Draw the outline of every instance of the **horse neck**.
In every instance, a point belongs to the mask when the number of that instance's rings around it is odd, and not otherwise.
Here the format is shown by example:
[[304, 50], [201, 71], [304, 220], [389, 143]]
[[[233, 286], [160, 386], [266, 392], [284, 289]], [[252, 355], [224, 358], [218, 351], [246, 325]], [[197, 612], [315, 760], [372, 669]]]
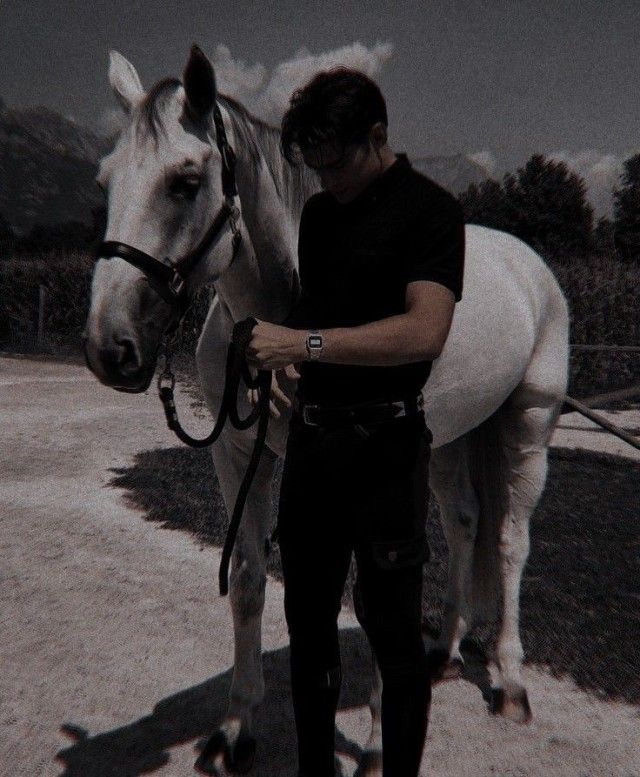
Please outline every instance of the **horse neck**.
[[[239, 139], [235, 136], [232, 142], [236, 156], [236, 181], [242, 216], [240, 222], [243, 238], [238, 255], [215, 284], [217, 294], [232, 313], [234, 320], [251, 315], [276, 323], [285, 318], [300, 292], [297, 250], [300, 205], [318, 188], [316, 182], [305, 173], [291, 176], [290, 190], [286, 200], [281, 194], [283, 187], [276, 184], [257, 137], [254, 146], [261, 151], [257, 164]], [[277, 166], [288, 164], [279, 154], [272, 159], [272, 168], [276, 166], [276, 176], [282, 183], [288, 172]]]

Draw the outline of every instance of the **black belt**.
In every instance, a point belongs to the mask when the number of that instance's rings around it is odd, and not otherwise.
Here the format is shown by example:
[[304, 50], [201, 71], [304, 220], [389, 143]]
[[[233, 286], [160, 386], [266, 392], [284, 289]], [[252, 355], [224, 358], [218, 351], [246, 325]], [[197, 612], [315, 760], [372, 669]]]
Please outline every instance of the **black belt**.
[[380, 402], [369, 402], [335, 407], [315, 404], [303, 401], [295, 395], [293, 399], [293, 413], [299, 416], [305, 424], [316, 426], [330, 426], [338, 424], [361, 424], [369, 422], [383, 421], [403, 416], [416, 415], [422, 412], [424, 400], [422, 392], [416, 397], [404, 400]]

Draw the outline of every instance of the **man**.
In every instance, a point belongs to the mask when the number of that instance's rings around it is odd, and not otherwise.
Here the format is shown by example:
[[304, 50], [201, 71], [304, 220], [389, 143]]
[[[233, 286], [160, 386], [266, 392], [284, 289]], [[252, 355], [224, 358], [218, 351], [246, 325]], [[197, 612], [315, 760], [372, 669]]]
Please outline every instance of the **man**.
[[[425, 530], [428, 496], [427, 470], [432, 439], [421, 405], [421, 390], [450, 330], [455, 303], [461, 299], [464, 256], [463, 212], [454, 198], [412, 167], [405, 153], [394, 154], [388, 144], [386, 103], [376, 84], [364, 74], [344, 67], [321, 72], [294, 94], [282, 124], [281, 148], [291, 163], [296, 145], [306, 165], [317, 171], [324, 189], [307, 200], [301, 215], [298, 246], [301, 298], [281, 325], [261, 321], [255, 328], [246, 356], [253, 367], [284, 371], [298, 382], [283, 468], [277, 526], [285, 587], [285, 612], [289, 631], [292, 692], [297, 734], [300, 777], [334, 776], [334, 726], [341, 681], [337, 623], [342, 593], [353, 551], [357, 562], [356, 612], [372, 646], [382, 677], [383, 777], [417, 777], [424, 743], [431, 695], [431, 679], [422, 636], [422, 565], [430, 555]], [[275, 401], [290, 404], [273, 376], [271, 414], [279, 415]]]

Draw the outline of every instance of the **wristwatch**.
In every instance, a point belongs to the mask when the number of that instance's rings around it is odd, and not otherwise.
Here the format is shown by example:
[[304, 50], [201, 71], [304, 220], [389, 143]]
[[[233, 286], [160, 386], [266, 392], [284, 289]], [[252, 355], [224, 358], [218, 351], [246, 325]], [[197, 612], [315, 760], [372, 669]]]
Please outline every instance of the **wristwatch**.
[[319, 359], [323, 349], [323, 340], [322, 336], [318, 330], [310, 330], [307, 335], [306, 342], [306, 347], [308, 355], [308, 360], [317, 360]]

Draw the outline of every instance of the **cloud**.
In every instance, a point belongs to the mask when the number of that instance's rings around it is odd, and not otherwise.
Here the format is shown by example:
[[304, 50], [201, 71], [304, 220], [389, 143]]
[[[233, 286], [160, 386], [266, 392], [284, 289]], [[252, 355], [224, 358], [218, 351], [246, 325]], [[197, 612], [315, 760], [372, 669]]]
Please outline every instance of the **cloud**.
[[559, 150], [547, 154], [548, 158], [564, 163], [584, 179], [587, 186], [587, 196], [593, 206], [597, 217], [604, 215], [611, 216], [613, 207], [612, 189], [619, 185], [625, 157], [620, 157], [613, 154], [607, 154], [594, 150], [583, 150], [576, 152], [565, 150]]
[[234, 60], [228, 48], [222, 45], [217, 46], [213, 62], [221, 91], [235, 97], [253, 113], [267, 121], [278, 124], [288, 106], [291, 94], [305, 83], [318, 71], [338, 65], [344, 65], [358, 69], [373, 77], [393, 55], [393, 43], [377, 43], [371, 48], [357, 41], [351, 44], [329, 51], [313, 55], [306, 47], [298, 48], [293, 57], [278, 64], [268, 78], [266, 68], [259, 64], [249, 67], [241, 60]]
[[[210, 58], [215, 70], [217, 86], [220, 92], [235, 98], [255, 115], [278, 126], [294, 90], [305, 84], [317, 71], [340, 65], [357, 68], [373, 78], [393, 55], [393, 44], [389, 42], [377, 42], [371, 48], [357, 41], [336, 49], [315, 54], [305, 47], [298, 49], [291, 58], [280, 62], [270, 74], [262, 63], [248, 65], [244, 59], [234, 58], [229, 47], [219, 43]], [[98, 127], [106, 134], [111, 134], [121, 129], [126, 121], [124, 111], [111, 107], [103, 111], [98, 120]]]
[[218, 44], [211, 60], [215, 70], [217, 86], [220, 91], [234, 97], [244, 104], [247, 100], [252, 98], [257, 92], [263, 88], [267, 75], [267, 71], [264, 65], [258, 63], [252, 66], [248, 66], [243, 59], [234, 59], [229, 48], [223, 44]]
[[467, 155], [468, 158], [485, 169], [489, 177], [495, 177], [498, 170], [498, 162], [493, 152], [489, 150], [484, 150], [476, 152]]

